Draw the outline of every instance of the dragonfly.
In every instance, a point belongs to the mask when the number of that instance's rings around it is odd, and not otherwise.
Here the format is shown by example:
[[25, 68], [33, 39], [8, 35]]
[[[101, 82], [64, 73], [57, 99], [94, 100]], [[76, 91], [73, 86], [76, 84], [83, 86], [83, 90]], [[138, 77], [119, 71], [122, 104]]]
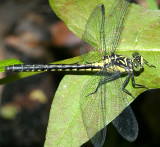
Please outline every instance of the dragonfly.
[[[130, 78], [132, 79], [132, 83], [134, 87], [148, 88], [143, 85], [135, 83], [134, 72], [141, 72], [144, 67], [144, 64], [146, 64], [150, 67], [155, 67], [148, 62], [137, 52], [132, 54], [133, 58], [128, 58], [122, 55], [115, 54], [116, 49], [118, 45], [123, 24], [126, 13], [129, 6], [130, 0], [115, 0], [115, 1], [105, 17], [105, 7], [103, 4], [99, 4], [95, 7], [88, 20], [85, 27], [85, 31], [82, 37], [83, 42], [80, 51], [82, 57], [85, 62], [84, 64], [19, 64], [11, 65], [5, 67], [5, 71], [23, 72], [30, 71], [80, 71], [91, 72], [96, 73], [90, 77], [84, 86], [81, 94], [80, 101], [80, 105], [82, 116], [83, 122], [87, 132], [88, 137], [91, 141], [95, 147], [102, 147], [104, 143], [106, 137], [107, 125], [108, 114], [112, 111], [112, 113], [121, 112], [121, 114], [115, 118], [112, 122], [121, 136], [129, 141], [133, 141], [137, 138], [138, 134], [138, 124], [135, 116], [130, 106], [129, 105], [126, 107], [128, 97], [135, 98], [126, 88]], [[114, 108], [108, 108], [110, 103], [117, 103]], [[121, 78], [123, 74], [124, 75], [128, 75], [123, 83]], [[112, 101], [111, 96], [116, 97], [116, 101]], [[111, 93], [113, 88], [117, 93]]]

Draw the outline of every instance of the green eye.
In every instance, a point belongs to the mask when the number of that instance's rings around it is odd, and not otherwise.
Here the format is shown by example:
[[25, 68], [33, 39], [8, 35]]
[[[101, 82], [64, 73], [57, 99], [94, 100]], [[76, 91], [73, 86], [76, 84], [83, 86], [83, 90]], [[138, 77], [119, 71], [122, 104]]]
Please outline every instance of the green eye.
[[139, 62], [136, 60], [134, 60], [133, 63], [133, 70], [136, 71], [140, 71], [141, 67]]
[[141, 56], [140, 55], [138, 52], [134, 52], [132, 55], [134, 58]]

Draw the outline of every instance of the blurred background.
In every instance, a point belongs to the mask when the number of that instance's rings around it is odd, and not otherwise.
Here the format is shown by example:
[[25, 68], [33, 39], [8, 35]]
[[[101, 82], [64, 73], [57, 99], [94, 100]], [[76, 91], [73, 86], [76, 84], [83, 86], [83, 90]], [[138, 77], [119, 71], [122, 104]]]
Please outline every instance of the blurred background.
[[[48, 1], [44, 0], [0, 0], [0, 61], [6, 59], [15, 58], [25, 63], [32, 64], [44, 63], [43, 64], [78, 56], [81, 43], [81, 39], [74, 35], [61, 20], [59, 20], [50, 7]], [[39, 74], [0, 86], [0, 146], [2, 147], [13, 146], [11, 147], [21, 146], [25, 147], [36, 146], [40, 147], [44, 145], [45, 136], [48, 122], [50, 107], [55, 93], [59, 83], [65, 73], [44, 72], [46, 73]], [[120, 136], [111, 123], [108, 127], [107, 136], [105, 146], [109, 147], [122, 146], [130, 147], [139, 146], [143, 147], [160, 146], [160, 90], [150, 90], [140, 95], [131, 105], [136, 116], [139, 126], [139, 135], [136, 141], [132, 143], [126, 141], [122, 138]], [[145, 0], [132, 1], [132, 2], [140, 4], [148, 8], [148, 6]], [[13, 73], [1, 73], [0, 78], [7, 76]], [[90, 142], [87, 142], [84, 146], [92, 146]], [[160, 0], [156, 0], [158, 7], [160, 4]]]

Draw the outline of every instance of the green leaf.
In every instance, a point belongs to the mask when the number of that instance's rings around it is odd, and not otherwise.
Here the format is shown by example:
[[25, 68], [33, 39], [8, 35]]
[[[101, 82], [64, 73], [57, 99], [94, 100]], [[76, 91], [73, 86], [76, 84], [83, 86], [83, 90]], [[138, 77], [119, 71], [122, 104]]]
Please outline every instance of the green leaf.
[[[68, 147], [73, 146], [79, 146], [81, 145], [88, 140], [88, 139], [85, 128], [84, 127], [81, 115], [81, 111], [79, 106], [80, 96], [83, 89], [84, 85], [88, 80], [91, 77], [87, 75], [66, 75], [60, 83], [54, 98], [50, 112], [49, 122], [47, 130], [47, 134], [46, 139], [45, 146], [64, 146]], [[135, 76], [135, 79], [136, 83], [140, 84], [144, 84], [146, 87], [151, 88], [156, 88], [160, 87], [160, 76], [157, 76], [158, 73], [157, 69], [160, 69], [160, 67], [158, 64], [154, 64], [157, 68], [153, 68], [145, 66], [144, 72], [142, 72], [139, 76]], [[127, 86], [127, 89], [135, 96], [139, 95], [142, 92], [147, 89], [139, 88], [133, 88], [132, 84], [130, 79], [130, 81]], [[117, 112], [117, 114], [112, 113], [107, 117], [109, 122], [108, 123], [112, 121], [120, 112]], [[160, 55], [154, 54], [153, 53], [154, 60], [150, 59], [148, 61], [156, 63], [160, 57]], [[131, 103], [133, 99], [127, 99], [128, 102]], [[115, 104], [110, 106], [111, 108], [115, 109]], [[110, 101], [116, 101], [118, 100], [114, 100], [111, 96]], [[127, 78], [123, 76], [122, 80], [124, 81]], [[150, 54], [149, 52], [144, 56], [147, 57], [149, 53]], [[112, 93], [117, 92], [112, 89]], [[121, 108], [125, 108], [124, 106]]]
[[[119, 48], [121, 48], [121, 50], [125, 50], [127, 51], [131, 49], [131, 48], [136, 49], [151, 49], [156, 47], [157, 49], [160, 45], [159, 38], [160, 31], [159, 26], [160, 28], [160, 18], [159, 20], [160, 11], [158, 10], [154, 10], [148, 9], [138, 5], [132, 4], [131, 4], [127, 15], [125, 18], [124, 25], [121, 36], [121, 40]], [[114, 1], [115, 0], [92, 0], [92, 2], [89, 0], [82, 1], [76, 0], [49, 0], [49, 2], [52, 8], [59, 18], [63, 20], [71, 31], [81, 38], [84, 32], [86, 23], [90, 15], [97, 4], [102, 3], [105, 5], [106, 10], [106, 14], [112, 5]], [[148, 41], [151, 39], [153, 41]]]
[[5, 66], [16, 64], [22, 64], [22, 62], [21, 62], [17, 59], [5, 59], [7, 60], [0, 61], [0, 72], [4, 72], [5, 70]]
[[154, 9], [158, 9], [158, 3], [157, 5], [155, 0], [146, 0], [146, 1], [148, 4], [149, 8]]
[[[160, 46], [160, 21], [159, 17], [160, 15], [160, 11], [156, 11], [144, 8], [135, 4], [131, 4], [127, 16], [125, 17], [124, 26], [122, 31], [121, 38], [118, 48], [116, 51], [117, 54], [121, 54], [127, 57], [131, 57], [133, 52], [137, 51], [151, 64], [155, 65], [156, 68], [144, 66], [144, 71], [139, 74], [140, 75], [135, 75], [135, 80], [137, 84], [142, 84], [149, 88], [160, 88], [160, 74], [159, 76], [160, 66], [159, 62], [160, 56], [159, 48]], [[83, 123], [79, 106], [80, 96], [85, 83], [90, 78], [89, 75], [66, 75], [61, 82], [55, 95], [54, 100], [52, 104], [47, 132], [45, 146], [63, 146], [67, 147], [74, 146], [80, 146], [88, 140], [88, 138]], [[55, 13], [64, 21], [71, 31], [75, 33], [77, 36], [81, 37], [85, 29], [85, 25], [91, 13], [95, 7], [99, 3], [103, 3], [105, 6], [107, 12], [109, 7], [110, 8], [114, 1], [115, 0], [87, 0], [83, 1], [73, 0], [49, 0], [51, 6]], [[126, 88], [136, 97], [142, 92], [147, 89], [141, 88], [133, 88], [131, 80], [130, 80]], [[112, 121], [120, 112], [117, 112], [117, 114], [110, 114], [109, 119], [107, 119], [108, 123]], [[128, 103], [126, 106], [134, 100], [132, 99], [128, 99]], [[123, 81], [127, 78], [123, 75], [122, 79]], [[114, 97], [110, 97], [111, 101], [116, 99]], [[115, 110], [115, 105], [109, 106]], [[114, 88], [112, 92], [115, 93]]]

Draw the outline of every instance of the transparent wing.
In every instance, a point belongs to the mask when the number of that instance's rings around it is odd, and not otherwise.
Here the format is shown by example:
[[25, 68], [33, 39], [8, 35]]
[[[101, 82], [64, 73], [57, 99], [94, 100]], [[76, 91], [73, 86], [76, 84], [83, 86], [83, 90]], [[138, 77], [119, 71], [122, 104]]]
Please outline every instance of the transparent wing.
[[[116, 104], [119, 104], [119, 106], [115, 106], [116, 109], [114, 110], [120, 112], [122, 111], [123, 112], [112, 121], [113, 125], [114, 125], [121, 136], [125, 139], [131, 142], [135, 140], [137, 138], [138, 134], [138, 124], [135, 116], [130, 106], [126, 107], [129, 103], [130, 100], [133, 100], [133, 98], [125, 93], [122, 89], [123, 82], [122, 81], [120, 74], [119, 75], [118, 73], [117, 78], [113, 84], [112, 84], [115, 88], [117, 92], [117, 98], [114, 99]], [[112, 65], [113, 71], [117, 71], [116, 66]], [[110, 104], [113, 106], [114, 104]], [[109, 111], [111, 111], [110, 109]]]
[[111, 120], [119, 114], [119, 112], [122, 112], [126, 106], [127, 105], [129, 104], [128, 99], [129, 101], [128, 95], [124, 92], [122, 90], [122, 81], [120, 77], [120, 72], [116, 72], [115, 67], [112, 67], [113, 72], [114, 73], [110, 74], [104, 71], [98, 73], [91, 77], [85, 85], [81, 95], [80, 104], [82, 115], [84, 125], [87, 131], [88, 136], [91, 140], [95, 147], [99, 147], [102, 146], [105, 140], [106, 134], [106, 126], [109, 122], [109, 120]]
[[123, 21], [126, 14], [126, 12], [128, 8], [130, 0], [115, 0], [115, 1], [113, 5], [109, 11], [105, 20], [105, 39], [107, 51], [108, 56], [109, 55], [114, 53], [117, 47], [119, 41], [122, 28], [123, 24]]
[[[133, 98], [124, 92], [122, 89], [123, 81], [122, 83], [121, 75], [119, 74], [117, 74], [117, 79], [112, 82], [112, 87], [109, 88], [114, 88], [116, 92], [116, 97], [112, 100], [111, 105], [114, 106], [114, 111], [116, 112], [112, 112], [113, 114], [117, 112], [123, 112], [112, 121], [113, 125], [114, 125], [121, 136], [125, 139], [131, 142], [135, 140], [137, 138], [138, 134], [138, 124], [135, 116], [130, 106], [126, 107]], [[113, 71], [117, 71], [117, 67], [113, 65], [111, 67]], [[109, 108], [108, 112], [109, 111], [110, 112], [112, 111], [111, 109], [113, 108]], [[114, 100], [115, 102], [112, 101]], [[113, 95], [112, 97], [114, 97]]]
[[104, 34], [102, 25], [104, 25], [104, 20], [105, 16], [104, 12], [105, 12], [103, 4], [98, 4], [94, 10], [93, 11], [89, 18], [85, 27], [85, 31], [82, 37], [82, 40], [84, 40], [84, 42], [82, 42], [82, 45], [80, 51], [81, 55], [85, 61], [89, 63], [96, 62], [102, 59], [103, 57], [101, 50], [101, 37], [102, 32]]
[[138, 124], [135, 116], [130, 106], [129, 106], [125, 108], [122, 113], [118, 116], [112, 121], [113, 125], [114, 125], [121, 136], [125, 139], [131, 142], [135, 141], [138, 135]]
[[104, 84], [100, 85], [96, 93], [95, 91], [99, 84], [104, 78], [104, 72], [100, 72], [91, 77], [85, 85], [81, 95], [80, 104], [82, 114], [83, 122], [87, 132], [89, 139], [91, 140], [95, 147], [101, 147], [104, 143], [106, 135], [106, 94], [106, 84]]
[[105, 8], [103, 4], [99, 4], [93, 11], [88, 20], [85, 29], [85, 31], [82, 37], [83, 42], [80, 51], [81, 55], [86, 62], [91, 63], [96, 62], [103, 59], [104, 56], [110, 55], [114, 53], [117, 47], [120, 38], [120, 34], [122, 29], [123, 22], [129, 3], [130, 0], [115, 0], [114, 4], [113, 5], [109, 11], [106, 18], [105, 17]]

